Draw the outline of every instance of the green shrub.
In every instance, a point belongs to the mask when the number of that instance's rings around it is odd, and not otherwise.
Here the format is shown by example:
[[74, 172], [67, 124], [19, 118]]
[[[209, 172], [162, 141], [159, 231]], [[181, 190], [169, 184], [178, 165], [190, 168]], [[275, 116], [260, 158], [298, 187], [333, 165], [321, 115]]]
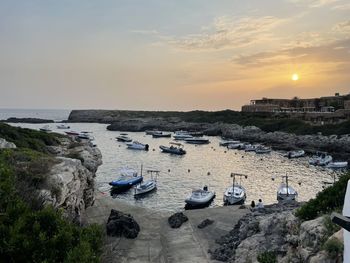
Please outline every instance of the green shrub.
[[260, 254], [259, 254], [257, 258], [258, 262], [263, 263], [277, 263], [277, 258], [275, 253], [271, 251], [266, 251], [264, 252]]
[[310, 199], [307, 203], [297, 210], [296, 216], [303, 220], [310, 220], [314, 219], [320, 215], [329, 213], [335, 210], [341, 209], [344, 203], [344, 199], [346, 191], [348, 181], [350, 178], [350, 172], [348, 174], [341, 176], [337, 182], [332, 186], [329, 187], [318, 193], [314, 199]]
[[342, 256], [344, 248], [344, 247], [343, 243], [336, 238], [332, 238], [325, 242], [325, 243], [323, 246], [323, 250], [325, 250], [329, 256], [330, 258], [335, 259]]

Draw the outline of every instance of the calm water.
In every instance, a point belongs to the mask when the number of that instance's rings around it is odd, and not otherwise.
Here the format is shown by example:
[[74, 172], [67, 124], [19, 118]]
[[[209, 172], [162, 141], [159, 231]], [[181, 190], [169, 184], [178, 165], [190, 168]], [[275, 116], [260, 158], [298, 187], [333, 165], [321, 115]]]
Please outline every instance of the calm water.
[[[267, 155], [258, 155], [235, 150], [229, 150], [219, 146], [220, 137], [210, 137], [211, 144], [205, 145], [185, 145], [187, 154], [183, 156], [177, 156], [161, 153], [159, 149], [159, 145], [168, 145], [170, 138], [163, 138], [155, 139], [143, 133], [128, 133], [131, 138], [150, 145], [150, 152], [126, 149], [126, 144], [114, 140], [119, 133], [106, 130], [106, 125], [100, 124], [80, 124], [70, 124], [72, 130], [85, 130], [93, 132], [97, 144], [103, 155], [103, 165], [98, 168], [96, 179], [97, 192], [107, 198], [112, 198], [109, 194], [110, 189], [108, 182], [117, 178], [119, 168], [125, 166], [140, 170], [142, 163], [145, 169], [150, 168], [159, 169], [161, 173], [158, 179], [158, 190], [139, 200], [134, 199], [132, 190], [116, 197], [135, 205], [164, 210], [181, 210], [184, 206], [184, 200], [190, 193], [192, 189], [207, 185], [216, 192], [216, 198], [211, 206], [222, 206], [222, 196], [224, 191], [232, 182], [229, 173], [234, 172], [246, 174], [248, 178], [241, 181], [247, 192], [247, 203], [262, 198], [264, 203], [276, 203], [276, 191], [281, 181], [280, 176], [287, 174], [290, 176], [290, 184], [299, 192], [299, 201], [306, 201], [313, 197], [322, 189], [323, 181], [332, 181], [333, 172], [319, 167], [309, 166], [306, 158], [291, 160], [281, 156], [277, 151]], [[38, 129], [43, 125], [21, 124], [23, 126]], [[55, 124], [50, 126], [55, 130]], [[276, 178], [273, 182], [272, 178]]]

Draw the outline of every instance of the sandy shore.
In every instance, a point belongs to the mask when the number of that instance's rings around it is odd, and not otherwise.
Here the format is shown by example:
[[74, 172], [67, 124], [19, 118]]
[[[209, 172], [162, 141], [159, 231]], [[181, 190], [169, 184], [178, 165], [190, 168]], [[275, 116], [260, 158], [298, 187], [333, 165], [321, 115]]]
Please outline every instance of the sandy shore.
[[[140, 225], [141, 230], [138, 237], [134, 239], [107, 237], [106, 243], [104, 249], [103, 262], [191, 262], [217, 262], [210, 259], [210, 254], [207, 253], [209, 247], [212, 249], [216, 246], [215, 239], [229, 232], [243, 215], [250, 211], [247, 209], [240, 209], [236, 206], [227, 207], [209, 208], [197, 210], [191, 210], [183, 212], [188, 216], [189, 221], [185, 223], [178, 229], [172, 229], [168, 224], [167, 219], [172, 213], [153, 210], [130, 205], [124, 201], [105, 196], [98, 194], [94, 206], [87, 208], [85, 216], [87, 223], [96, 223], [105, 225], [111, 209], [115, 209], [132, 215]], [[203, 229], [198, 229], [197, 225], [207, 218], [214, 220], [214, 223]]]

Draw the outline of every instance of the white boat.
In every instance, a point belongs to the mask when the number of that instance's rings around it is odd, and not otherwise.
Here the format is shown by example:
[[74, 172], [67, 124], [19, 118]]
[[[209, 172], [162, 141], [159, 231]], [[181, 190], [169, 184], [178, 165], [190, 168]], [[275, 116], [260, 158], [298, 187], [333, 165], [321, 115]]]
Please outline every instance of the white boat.
[[51, 132], [51, 130], [49, 126], [50, 125], [46, 125], [42, 127], [41, 126], [40, 131], [47, 132]]
[[245, 175], [233, 173], [232, 172], [231, 176], [233, 179], [233, 181], [232, 186], [228, 187], [224, 193], [223, 200], [224, 204], [227, 205], [243, 204], [245, 202], [246, 198], [246, 191], [244, 187], [240, 184], [236, 182], [235, 178], [238, 177], [242, 178], [243, 177], [247, 178], [247, 176]]
[[143, 144], [137, 141], [133, 141], [132, 143], [128, 143], [126, 144], [128, 149], [141, 150], [143, 150], [148, 151], [149, 149], [149, 145], [147, 144]]
[[309, 164], [313, 165], [324, 166], [331, 162], [332, 162], [333, 159], [332, 156], [328, 155], [327, 153], [323, 153], [317, 152], [316, 154], [309, 159]]
[[174, 139], [177, 140], [183, 140], [191, 138], [193, 138], [192, 134], [191, 136], [187, 131], [176, 131], [174, 135], [173, 136]]
[[146, 130], [145, 133], [147, 135], [153, 135], [154, 133], [158, 133], [161, 131], [153, 130]]
[[[151, 174], [151, 179], [144, 181], [137, 185], [135, 188], [134, 196], [136, 197], [139, 196], [144, 195], [153, 191], [157, 188], [157, 175], [158, 176], [160, 171], [156, 170], [146, 170], [148, 171], [146, 172]], [[157, 174], [156, 175], [155, 177], [153, 177], [153, 173]]]
[[185, 199], [186, 204], [193, 207], [204, 206], [210, 203], [215, 197], [215, 192], [213, 191], [209, 191], [207, 186], [204, 186], [203, 189], [199, 189], [193, 190], [190, 196]]
[[246, 151], [244, 152], [255, 152], [256, 150], [259, 146], [260, 145], [253, 145], [249, 144], [251, 145], [246, 145], [244, 150]]
[[234, 144], [230, 144], [226, 147], [229, 149], [241, 149], [245, 147], [245, 143], [236, 143]]
[[70, 129], [70, 126], [62, 124], [56, 126], [58, 130], [59, 129]]
[[191, 144], [208, 144], [211, 142], [207, 139], [203, 138], [194, 137], [192, 138], [185, 139], [185, 142]]
[[291, 151], [286, 154], [286, 157], [291, 158], [297, 158], [305, 156], [305, 151], [303, 150], [297, 150], [295, 151]]
[[[179, 143], [175, 143], [171, 142], [170, 144], [173, 144], [169, 147], [165, 146], [162, 145], [158, 147], [162, 150], [162, 152], [174, 154], [181, 155], [187, 154], [185, 153], [187, 152], [183, 149], [183, 145]], [[172, 146], [175, 145], [177, 146]]]
[[223, 141], [219, 143], [219, 146], [225, 146], [226, 147], [231, 144], [237, 144], [241, 142], [239, 141]]
[[288, 180], [288, 176], [283, 176], [281, 177], [285, 179], [285, 182], [282, 182], [279, 187], [277, 191], [277, 200], [280, 201], [289, 201], [296, 200], [296, 199], [298, 195], [297, 191], [295, 190], [289, 185]]
[[260, 146], [258, 146], [255, 151], [257, 154], [263, 154], [270, 153], [272, 151], [270, 147]]
[[152, 135], [153, 138], [164, 138], [171, 137], [171, 133], [161, 132], [163, 131], [156, 131], [158, 132], [153, 132]]
[[347, 168], [348, 166], [348, 162], [346, 161], [342, 162], [331, 162], [326, 165], [326, 168], [337, 169]]
[[78, 138], [88, 140], [94, 140], [94, 137], [88, 133], [85, 132], [84, 134], [83, 132], [79, 134], [78, 137]]

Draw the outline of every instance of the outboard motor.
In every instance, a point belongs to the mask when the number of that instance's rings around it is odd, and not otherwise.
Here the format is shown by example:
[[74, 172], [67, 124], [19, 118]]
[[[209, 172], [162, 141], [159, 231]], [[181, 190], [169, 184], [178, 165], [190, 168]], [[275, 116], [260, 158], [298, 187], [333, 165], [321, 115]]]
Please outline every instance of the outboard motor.
[[208, 186], [204, 186], [203, 189], [204, 191], [208, 191]]
[[145, 150], [148, 151], [149, 149], [149, 145], [147, 143], [145, 146]]

